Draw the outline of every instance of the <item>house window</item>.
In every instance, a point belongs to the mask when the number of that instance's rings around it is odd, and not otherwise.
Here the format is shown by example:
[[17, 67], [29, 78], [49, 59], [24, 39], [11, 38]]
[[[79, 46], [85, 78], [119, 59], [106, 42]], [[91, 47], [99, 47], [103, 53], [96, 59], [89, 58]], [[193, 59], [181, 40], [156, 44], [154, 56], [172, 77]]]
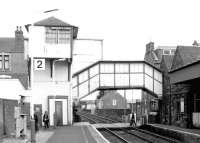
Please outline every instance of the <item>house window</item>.
[[10, 56], [8, 55], [1, 54], [0, 57], [0, 70], [5, 71], [10, 69]]
[[170, 50], [163, 50], [163, 55], [169, 55], [170, 54]]
[[180, 112], [182, 112], [183, 114], [184, 110], [184, 98], [181, 98], [180, 107]]
[[9, 55], [4, 55], [4, 68], [5, 70], [9, 70]]
[[112, 101], [112, 105], [115, 106], [116, 106], [117, 101], [115, 100], [117, 99], [113, 99]]
[[174, 55], [175, 54], [175, 50], [172, 49], [171, 51], [171, 55]]
[[150, 101], [151, 107], [152, 112], [153, 111], [157, 111], [158, 109], [158, 104], [156, 100], [152, 100]]
[[0, 57], [0, 70], [3, 70], [3, 59], [1, 54]]
[[59, 28], [55, 28], [47, 27], [46, 30], [46, 43], [51, 44], [65, 44], [70, 42], [71, 35], [70, 33], [70, 29]]

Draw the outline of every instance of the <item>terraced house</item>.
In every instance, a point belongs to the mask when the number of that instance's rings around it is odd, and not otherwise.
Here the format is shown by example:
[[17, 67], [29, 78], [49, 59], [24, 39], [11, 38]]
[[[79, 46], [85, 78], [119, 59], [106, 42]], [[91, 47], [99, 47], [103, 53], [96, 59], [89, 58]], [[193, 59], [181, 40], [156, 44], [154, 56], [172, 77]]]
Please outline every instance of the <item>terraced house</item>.
[[[0, 136], [4, 135], [8, 135], [14, 133], [15, 129], [14, 106], [18, 106], [18, 102], [20, 98], [19, 94], [20, 95], [24, 95], [25, 93], [26, 95], [25, 90], [27, 90], [29, 85], [28, 81], [28, 61], [25, 44], [28, 40], [24, 38], [21, 28], [22, 27], [17, 27], [16, 31], [15, 32], [15, 37], [4, 37], [0, 38], [0, 85], [1, 89], [0, 102]], [[30, 111], [29, 109], [30, 105], [28, 102], [27, 104], [25, 104], [26, 113], [30, 115]]]

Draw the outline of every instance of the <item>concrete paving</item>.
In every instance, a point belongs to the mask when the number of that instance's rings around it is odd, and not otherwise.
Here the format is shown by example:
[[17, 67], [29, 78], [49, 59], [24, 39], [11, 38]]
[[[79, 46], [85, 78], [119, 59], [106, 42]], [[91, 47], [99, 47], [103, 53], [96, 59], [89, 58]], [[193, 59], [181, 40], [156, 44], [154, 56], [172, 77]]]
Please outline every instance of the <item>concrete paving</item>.
[[153, 130], [159, 132], [159, 133], [161, 132], [165, 134], [169, 134], [168, 135], [180, 140], [183, 142], [196, 143], [200, 143], [200, 130], [198, 129], [188, 129], [175, 126], [164, 125], [160, 124], [150, 124], [146, 126], [150, 126], [148, 127], [153, 128]]
[[[76, 123], [72, 126], [65, 126], [47, 129], [48, 130], [41, 129], [36, 135], [36, 143], [109, 143], [98, 131], [95, 127], [87, 122], [79, 122], [81, 123]], [[29, 132], [28, 130], [26, 139], [17, 139], [14, 137], [10, 136], [3, 139], [1, 140], [0, 138], [0, 143], [30, 143], [30, 130]]]
[[48, 139], [47, 143], [98, 143], [95, 140], [92, 136], [87, 127], [88, 126], [69, 126], [67, 127], [63, 127], [57, 128], [52, 136]]
[[[52, 136], [54, 132], [55, 131], [51, 129], [45, 130], [41, 129], [36, 135], [36, 143], [46, 143], [47, 141], [50, 137], [51, 136]], [[15, 138], [15, 136], [8, 136], [4, 138], [0, 139], [0, 143], [30, 143], [30, 130], [28, 130], [27, 133], [27, 135], [25, 139]]]
[[189, 134], [194, 135], [200, 137], [200, 129], [191, 129], [178, 127], [176, 126], [159, 124], [149, 124], [156, 127], [159, 127], [165, 129], [172, 130], [186, 134]]

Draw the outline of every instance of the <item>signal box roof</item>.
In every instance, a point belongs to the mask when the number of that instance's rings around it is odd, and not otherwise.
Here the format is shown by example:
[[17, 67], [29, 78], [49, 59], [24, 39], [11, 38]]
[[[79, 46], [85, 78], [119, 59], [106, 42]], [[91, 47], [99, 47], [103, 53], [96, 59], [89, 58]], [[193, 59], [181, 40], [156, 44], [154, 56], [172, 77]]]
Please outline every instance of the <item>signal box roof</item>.
[[57, 18], [53, 17], [49, 17], [49, 18], [44, 19], [35, 23], [34, 22], [34, 26], [49, 26], [64, 27], [75, 27]]

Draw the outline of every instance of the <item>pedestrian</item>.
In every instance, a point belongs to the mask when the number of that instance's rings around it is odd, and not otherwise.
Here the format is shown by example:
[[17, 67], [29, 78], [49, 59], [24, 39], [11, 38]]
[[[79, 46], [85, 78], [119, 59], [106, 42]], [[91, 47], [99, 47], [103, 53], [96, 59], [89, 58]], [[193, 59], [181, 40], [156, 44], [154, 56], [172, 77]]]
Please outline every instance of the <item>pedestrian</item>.
[[34, 114], [35, 126], [35, 132], [39, 131], [38, 118], [37, 111], [35, 111]]
[[47, 128], [49, 128], [49, 119], [48, 112], [46, 110], [43, 116], [44, 127]]
[[131, 127], [134, 123], [134, 126], [136, 126], [135, 120], [135, 116], [133, 111], [131, 114], [130, 121], [130, 125]]

